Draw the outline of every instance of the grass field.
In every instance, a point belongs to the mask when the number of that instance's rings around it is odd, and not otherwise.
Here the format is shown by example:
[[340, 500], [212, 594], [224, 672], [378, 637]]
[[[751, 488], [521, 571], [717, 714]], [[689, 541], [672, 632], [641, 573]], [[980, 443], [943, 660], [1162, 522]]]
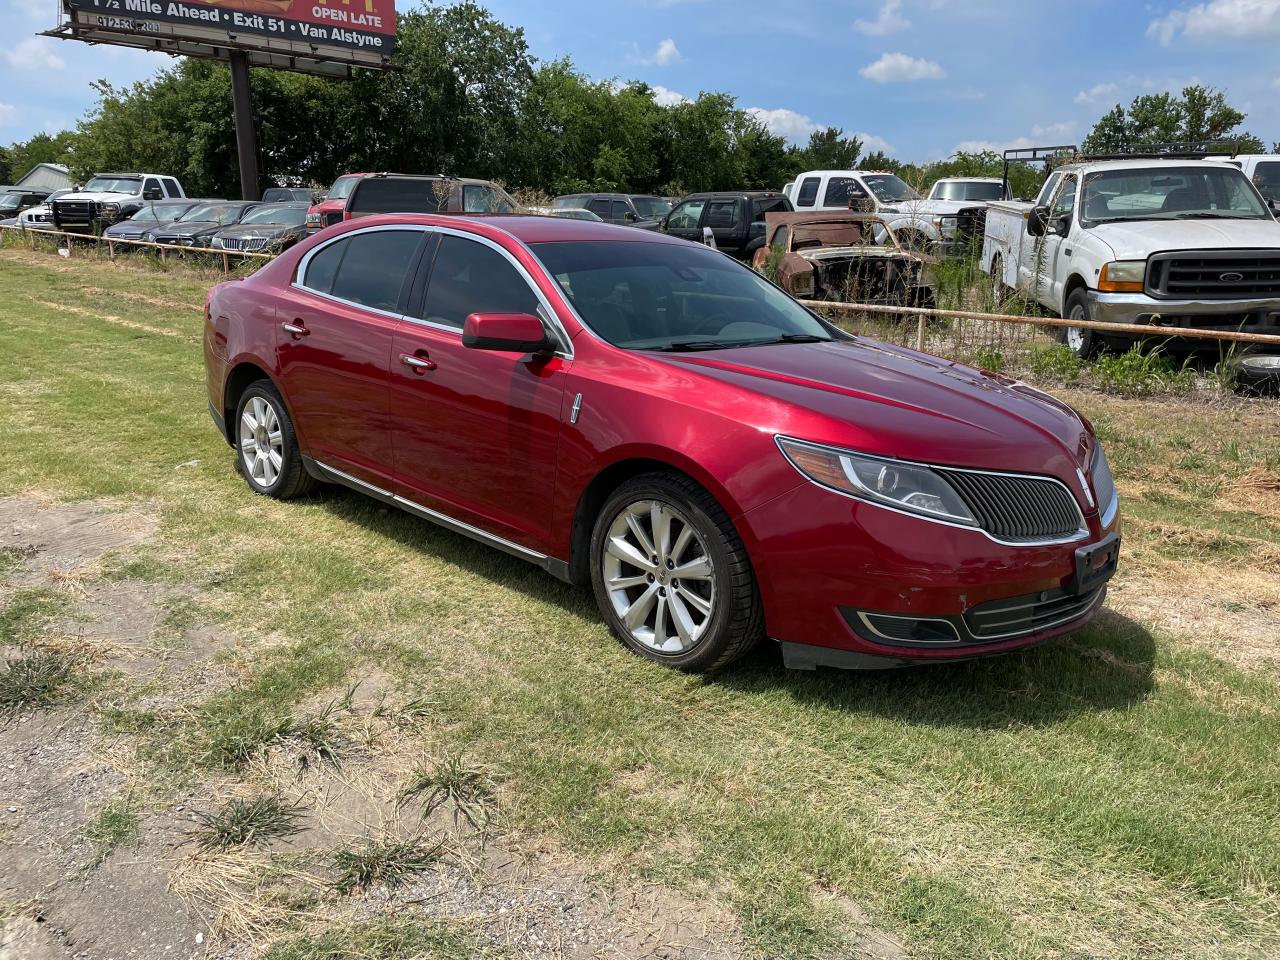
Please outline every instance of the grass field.
[[[0, 494], [52, 512], [90, 504], [132, 531], [126, 544], [38, 583], [20, 578], [37, 543], [0, 541], [0, 636], [11, 662], [0, 684], [0, 716], [43, 704], [88, 718], [92, 752], [111, 768], [114, 787], [79, 810], [92, 873], [147, 848], [149, 830], [166, 834], [166, 884], [207, 918], [214, 941], [283, 958], [526, 955], [489, 934], [480, 913], [448, 916], [374, 895], [474, 853], [476, 839], [518, 850], [545, 873], [573, 873], [589, 890], [649, 890], [725, 932], [716, 945], [730, 956], [1007, 958], [1277, 957], [1280, 948], [1280, 405], [1265, 401], [1122, 400], [1096, 392], [1066, 391], [1105, 439], [1124, 499], [1126, 555], [1106, 613], [1082, 634], [1031, 651], [985, 662], [906, 672], [792, 675], [772, 649], [711, 680], [678, 675], [630, 656], [607, 633], [588, 596], [509, 558], [338, 489], [289, 505], [250, 495], [206, 414], [199, 337], [203, 282], [16, 251], [0, 251]], [[422, 824], [448, 822], [463, 841], [385, 835], [390, 819], [326, 816], [324, 777], [362, 786], [387, 809], [420, 803]], [[153, 608], [145, 631], [94, 630], [92, 598], [109, 595]], [[192, 831], [172, 833], [173, 804], [205, 805]], [[29, 907], [0, 866], [12, 923]], [[40, 698], [27, 696], [33, 671], [49, 679]], [[286, 798], [275, 804], [225, 806], [258, 795]]]

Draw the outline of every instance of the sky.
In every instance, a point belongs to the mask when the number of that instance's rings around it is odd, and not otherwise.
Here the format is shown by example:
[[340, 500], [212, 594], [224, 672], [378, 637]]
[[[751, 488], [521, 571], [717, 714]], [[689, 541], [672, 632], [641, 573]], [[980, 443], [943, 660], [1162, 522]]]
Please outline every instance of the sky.
[[[590, 77], [645, 81], [668, 103], [706, 91], [728, 91], [777, 133], [801, 143], [815, 127], [833, 125], [862, 136], [868, 151], [881, 149], [902, 160], [942, 159], [957, 150], [1078, 142], [1101, 114], [1139, 94], [1204, 83], [1227, 91], [1230, 102], [1250, 115], [1246, 127], [1269, 144], [1280, 139], [1280, 0], [686, 0], [490, 0], [486, 5], [501, 21], [524, 28], [532, 54], [543, 60], [567, 55]], [[165, 55], [36, 37], [56, 22], [58, 0], [0, 0], [0, 96], [0, 143], [72, 126], [95, 102], [90, 82], [101, 77], [118, 85], [144, 78], [172, 62]]]

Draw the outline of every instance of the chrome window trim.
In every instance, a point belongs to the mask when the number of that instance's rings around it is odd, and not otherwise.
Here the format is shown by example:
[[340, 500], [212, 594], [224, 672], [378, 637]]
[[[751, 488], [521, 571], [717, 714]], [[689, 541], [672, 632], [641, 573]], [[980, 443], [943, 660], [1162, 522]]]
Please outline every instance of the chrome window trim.
[[[1038, 547], [1070, 544], [1089, 538], [1089, 532], [1076, 495], [1060, 479], [1048, 475], [954, 467], [866, 453], [775, 433], [774, 440], [780, 452], [803, 479], [821, 488], [864, 504], [893, 512], [908, 517], [982, 535], [1000, 545], [1014, 547]], [[980, 475], [1043, 480], [1055, 483], [1065, 491], [1076, 509], [1080, 527], [1070, 536], [1055, 539], [1010, 541], [999, 538], [979, 526], [964, 524], [898, 508], [850, 493], [814, 480], [795, 463], [782, 445], [782, 440], [838, 454], [849, 454], [890, 463], [902, 463], [931, 470], [951, 471]]]
[[[321, 298], [386, 317], [457, 335], [461, 340], [462, 328], [432, 322], [400, 313], [382, 310], [342, 298], [307, 286], [300, 278], [304, 278], [314, 256], [335, 243], [363, 234], [387, 231], [405, 231], [453, 236], [478, 243], [494, 250], [504, 257], [522, 278], [538, 300], [543, 312], [540, 317], [562, 347], [554, 354], [570, 361], [574, 358], [572, 341], [554, 309], [529, 272], [510, 252], [497, 242], [478, 234], [445, 226], [421, 224], [384, 224], [345, 232], [311, 249], [298, 263], [291, 286]], [[540, 264], [541, 263], [523, 241], [507, 234]], [[574, 316], [581, 325], [581, 321], [574, 311]]]
[[400, 496], [317, 460], [312, 460], [316, 467], [344, 484], [366, 492], [384, 501], [458, 533], [492, 545], [504, 551], [535, 562], [547, 561], [547, 555]]

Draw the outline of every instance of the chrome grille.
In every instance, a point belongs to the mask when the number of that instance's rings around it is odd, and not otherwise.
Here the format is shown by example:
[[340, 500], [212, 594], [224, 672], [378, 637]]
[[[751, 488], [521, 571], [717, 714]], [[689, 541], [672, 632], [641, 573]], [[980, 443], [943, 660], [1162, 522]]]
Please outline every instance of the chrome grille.
[[1043, 477], [963, 471], [944, 468], [934, 468], [956, 491], [978, 521], [979, 526], [996, 539], [1012, 543], [1030, 543], [1060, 540], [1072, 537], [1084, 529], [1083, 517], [1073, 495], [1059, 482]]
[[1155, 254], [1149, 260], [1146, 281], [1147, 293], [1153, 297], [1165, 299], [1242, 299], [1258, 297], [1280, 297], [1280, 250], [1225, 250], [1221, 251], [1179, 251]]
[[221, 241], [224, 249], [249, 252], [256, 251], [260, 251], [266, 247], [268, 243], [267, 239], [259, 238], [228, 238], [224, 237]]
[[1090, 610], [1105, 587], [1100, 587], [1090, 592], [1079, 595], [1069, 594], [1059, 588], [1034, 594], [988, 602], [970, 608], [964, 615], [965, 623], [975, 640], [990, 640], [1037, 632], [1070, 622], [1082, 616]]

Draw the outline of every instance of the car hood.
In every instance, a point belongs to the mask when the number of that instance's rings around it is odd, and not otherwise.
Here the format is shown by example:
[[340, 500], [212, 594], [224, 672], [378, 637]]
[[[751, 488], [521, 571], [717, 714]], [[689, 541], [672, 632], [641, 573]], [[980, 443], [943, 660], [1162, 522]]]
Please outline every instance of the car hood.
[[965, 209], [978, 205], [972, 202], [921, 199], [919, 200], [901, 201], [887, 204], [883, 207], [881, 212], [896, 212], [915, 215], [954, 215]]
[[260, 224], [236, 225], [223, 228], [218, 231], [218, 235], [223, 237], [275, 239], [292, 232], [305, 229], [301, 226], [264, 223]]
[[1084, 463], [1091, 445], [1089, 427], [1069, 406], [1023, 383], [928, 355], [863, 338], [848, 341], [751, 347], [690, 354], [663, 355], [663, 361], [747, 390], [770, 402], [752, 404], [759, 428], [887, 456], [946, 465], [1055, 475], [1076, 490], [1078, 468]]
[[140, 195], [136, 194], [127, 194], [104, 192], [76, 192], [59, 197], [55, 202], [68, 201], [83, 201], [88, 200], [102, 202], [126, 202], [138, 200]]
[[1145, 259], [1150, 253], [1171, 250], [1226, 249], [1235, 248], [1274, 248], [1280, 245], [1280, 223], [1268, 220], [1155, 220], [1108, 224], [1102, 222], [1088, 231], [1112, 248], [1116, 259]]
[[151, 228], [151, 232], [170, 234], [181, 236], [188, 236], [215, 231], [223, 229], [220, 224], [215, 221], [179, 221]]

